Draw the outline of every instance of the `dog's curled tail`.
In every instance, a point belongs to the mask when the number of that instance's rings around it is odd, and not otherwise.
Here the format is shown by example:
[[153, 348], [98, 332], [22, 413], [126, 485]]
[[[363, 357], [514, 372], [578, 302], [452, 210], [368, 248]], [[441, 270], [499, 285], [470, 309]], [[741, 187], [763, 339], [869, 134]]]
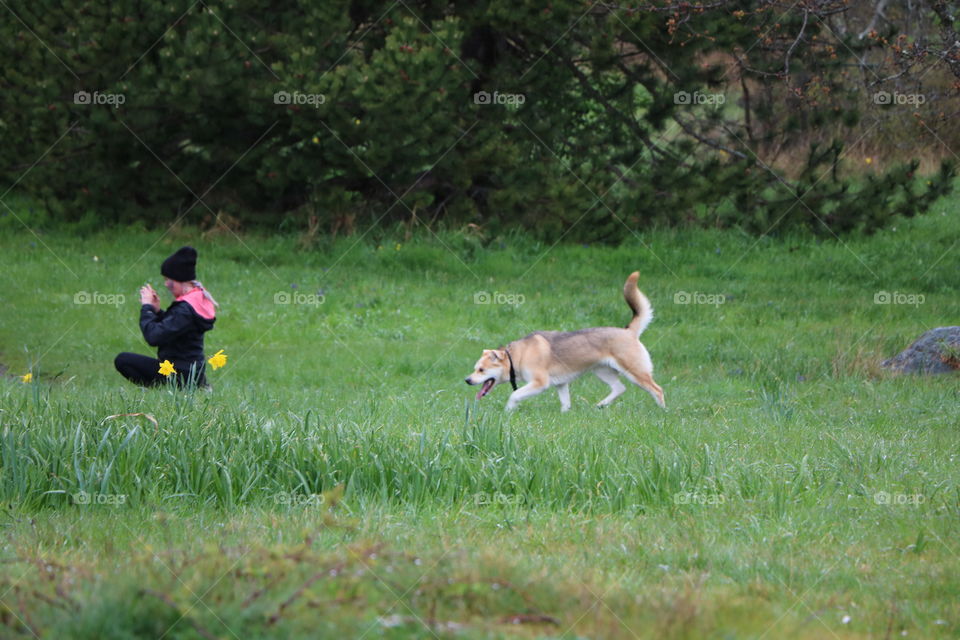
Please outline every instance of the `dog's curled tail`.
[[639, 277], [639, 272], [636, 271], [628, 276], [624, 286], [624, 297], [634, 314], [627, 328], [635, 333], [638, 337], [647, 327], [653, 319], [653, 309], [647, 297], [638, 289], [637, 284]]

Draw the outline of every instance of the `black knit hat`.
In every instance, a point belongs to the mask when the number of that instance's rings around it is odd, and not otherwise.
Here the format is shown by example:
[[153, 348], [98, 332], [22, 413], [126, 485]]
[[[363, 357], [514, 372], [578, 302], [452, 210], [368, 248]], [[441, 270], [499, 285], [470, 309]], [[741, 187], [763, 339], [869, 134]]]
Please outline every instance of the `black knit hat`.
[[193, 247], [185, 246], [178, 250], [164, 261], [161, 266], [161, 274], [169, 279], [181, 282], [189, 282], [196, 279], [196, 272], [197, 252]]

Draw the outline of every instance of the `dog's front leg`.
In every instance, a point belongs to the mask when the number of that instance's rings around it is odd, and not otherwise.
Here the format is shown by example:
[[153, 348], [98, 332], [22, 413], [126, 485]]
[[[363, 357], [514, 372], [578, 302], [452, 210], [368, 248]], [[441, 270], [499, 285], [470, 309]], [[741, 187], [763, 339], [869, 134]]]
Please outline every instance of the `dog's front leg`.
[[507, 411], [513, 410], [521, 400], [540, 394], [548, 388], [548, 384], [535, 381], [533, 381], [516, 390], [510, 396], [506, 408]]

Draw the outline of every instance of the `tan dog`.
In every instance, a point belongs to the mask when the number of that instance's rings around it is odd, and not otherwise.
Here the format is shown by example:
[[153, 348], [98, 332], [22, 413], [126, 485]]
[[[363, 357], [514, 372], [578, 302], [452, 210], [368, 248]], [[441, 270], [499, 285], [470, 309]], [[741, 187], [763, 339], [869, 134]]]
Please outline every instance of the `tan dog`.
[[[483, 398], [496, 384], [509, 380], [514, 388], [505, 409], [512, 410], [522, 400], [539, 394], [551, 387], [556, 387], [563, 411], [570, 409], [569, 383], [583, 374], [591, 371], [610, 387], [610, 393], [596, 405], [605, 408], [627, 389], [620, 380], [619, 375], [648, 391], [660, 406], [665, 408], [663, 390], [652, 379], [652, 362], [648, 352], [638, 338], [654, 317], [649, 300], [637, 287], [639, 272], [633, 272], [624, 284], [624, 296], [634, 315], [626, 328], [605, 327], [584, 329], [572, 332], [537, 331], [498, 350], [484, 350], [472, 374], [464, 380], [470, 385], [483, 385], [476, 398]], [[517, 389], [516, 381], [518, 377], [528, 383]]]

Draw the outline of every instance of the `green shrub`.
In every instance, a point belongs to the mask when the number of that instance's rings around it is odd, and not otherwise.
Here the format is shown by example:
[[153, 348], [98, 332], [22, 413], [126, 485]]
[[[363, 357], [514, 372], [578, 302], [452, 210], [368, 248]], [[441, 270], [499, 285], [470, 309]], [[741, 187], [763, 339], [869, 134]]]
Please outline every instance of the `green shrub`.
[[[949, 165], [916, 192], [915, 163], [896, 168], [856, 190], [842, 174], [840, 145], [812, 147], [800, 178], [788, 181], [767, 167], [742, 140], [751, 140], [748, 118], [760, 121], [765, 146], [829, 123], [854, 121], [855, 109], [832, 102], [788, 101], [776, 73], [784, 61], [776, 43], [791, 42], [803, 19], [807, 37], [797, 40], [791, 73], [817, 77], [825, 95], [844, 94], [843, 64], [852, 51], [821, 45], [826, 25], [805, 19], [806, 8], [789, 10], [771, 27], [774, 11], [768, 2], [746, 1], [702, 11], [680, 8], [687, 35], [678, 38], [675, 18], [653, 8], [632, 10], [600, 6], [585, 12], [582, 1], [562, 0], [541, 8], [499, 0], [471, 4], [362, 2], [303, 3], [248, 0], [196, 3], [180, 0], [156, 6], [122, 0], [105, 5], [77, 0], [40, 0], [11, 9], [17, 16], [0, 24], [0, 52], [9, 63], [0, 70], [0, 179], [42, 199], [54, 221], [81, 221], [81, 227], [138, 221], [158, 226], [181, 220], [191, 223], [352, 233], [387, 224], [474, 225], [494, 236], [519, 225], [548, 240], [618, 242], [633, 231], [659, 224], [742, 226], [755, 233], [800, 226], [825, 234], [878, 228], [896, 215], [912, 216], [949, 189]], [[736, 49], [750, 49], [764, 97], [754, 96], [751, 108], [739, 107], [743, 97], [714, 59]], [[687, 103], [677, 97], [710, 90], [726, 96], [722, 108]], [[774, 43], [754, 48], [757, 30], [769, 28]]]

